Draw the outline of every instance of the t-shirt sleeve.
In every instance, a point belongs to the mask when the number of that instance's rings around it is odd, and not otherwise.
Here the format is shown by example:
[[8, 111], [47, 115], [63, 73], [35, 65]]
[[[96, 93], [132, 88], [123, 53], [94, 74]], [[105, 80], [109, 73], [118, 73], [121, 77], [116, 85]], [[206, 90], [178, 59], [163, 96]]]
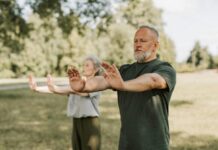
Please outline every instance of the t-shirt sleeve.
[[89, 92], [89, 97], [92, 98], [100, 96], [100, 92], [91, 92], [90, 94]]
[[123, 74], [125, 71], [130, 65], [128, 64], [124, 64], [126, 65], [122, 65], [119, 69], [119, 73], [120, 71], [121, 76], [123, 76]]
[[170, 91], [172, 91], [175, 86], [176, 82], [176, 72], [174, 68], [172, 66], [168, 65], [163, 65], [165, 66], [160, 66], [158, 69], [153, 72], [156, 73], [162, 76], [165, 80], [167, 84], [169, 92]]

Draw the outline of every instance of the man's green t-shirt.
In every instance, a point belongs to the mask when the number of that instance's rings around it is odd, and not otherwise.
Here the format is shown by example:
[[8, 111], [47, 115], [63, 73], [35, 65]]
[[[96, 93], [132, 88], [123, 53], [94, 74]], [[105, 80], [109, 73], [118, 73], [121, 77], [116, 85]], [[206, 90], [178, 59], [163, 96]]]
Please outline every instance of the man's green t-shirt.
[[144, 74], [151, 73], [156, 73], [160, 75], [164, 78], [167, 83], [168, 87], [167, 89], [155, 89], [147, 91], [142, 92], [138, 92], [118, 91], [118, 103], [120, 111], [121, 119], [121, 130], [120, 135], [119, 150], [169, 150], [169, 134], [168, 115], [168, 111], [170, 99], [175, 86], [176, 80], [176, 73], [172, 66], [169, 63], [160, 61], [158, 58], [149, 62], [143, 63], [136, 63], [124, 65], [119, 70], [124, 81], [134, 79]]

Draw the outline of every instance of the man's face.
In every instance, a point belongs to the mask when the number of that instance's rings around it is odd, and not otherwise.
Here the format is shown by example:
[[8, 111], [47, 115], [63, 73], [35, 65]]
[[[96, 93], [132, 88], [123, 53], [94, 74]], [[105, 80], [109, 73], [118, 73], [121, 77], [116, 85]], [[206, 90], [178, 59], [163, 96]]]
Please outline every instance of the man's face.
[[135, 59], [139, 62], [146, 62], [146, 61], [151, 59], [156, 56], [157, 43], [157, 39], [155, 37], [154, 33], [148, 29], [144, 28], [142, 29], [140, 29], [136, 32], [134, 40], [134, 53]]

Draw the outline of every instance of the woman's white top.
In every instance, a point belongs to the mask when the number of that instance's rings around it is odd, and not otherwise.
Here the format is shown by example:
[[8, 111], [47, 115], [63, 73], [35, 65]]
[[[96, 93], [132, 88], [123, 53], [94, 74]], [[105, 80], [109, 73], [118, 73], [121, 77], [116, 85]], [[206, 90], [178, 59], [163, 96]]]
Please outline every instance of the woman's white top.
[[81, 96], [74, 94], [70, 94], [69, 96], [67, 110], [67, 115], [70, 117], [78, 118], [89, 117], [99, 116], [99, 110], [98, 106], [99, 104], [100, 92], [92, 92], [91, 94], [90, 92], [88, 96]]

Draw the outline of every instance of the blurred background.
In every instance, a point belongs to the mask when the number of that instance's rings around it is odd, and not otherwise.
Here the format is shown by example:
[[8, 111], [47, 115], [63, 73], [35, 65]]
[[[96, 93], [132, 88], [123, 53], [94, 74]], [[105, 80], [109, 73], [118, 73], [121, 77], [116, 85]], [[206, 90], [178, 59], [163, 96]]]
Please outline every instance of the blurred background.
[[[1, 150], [16, 149], [35, 149], [39, 150], [58, 149], [70, 149], [71, 120], [66, 117], [66, 103], [67, 97], [34, 93], [27, 89], [27, 76], [32, 73], [37, 77], [37, 81], [44, 84], [46, 74], [51, 73], [55, 78], [56, 83], [67, 81], [66, 74], [67, 66], [71, 64], [80, 67], [85, 56], [92, 54], [119, 67], [123, 64], [134, 62], [133, 53], [133, 40], [136, 29], [142, 25], [148, 25], [157, 29], [160, 34], [160, 47], [158, 51], [160, 59], [170, 62], [176, 69], [178, 74], [177, 85], [170, 106], [171, 150], [218, 150], [218, 109], [218, 96], [217, 92], [218, 86], [218, 16], [218, 1], [214, 0], [0, 0], [0, 146]], [[104, 91], [100, 105], [102, 114], [102, 150], [117, 150], [120, 124], [115, 92]]]

